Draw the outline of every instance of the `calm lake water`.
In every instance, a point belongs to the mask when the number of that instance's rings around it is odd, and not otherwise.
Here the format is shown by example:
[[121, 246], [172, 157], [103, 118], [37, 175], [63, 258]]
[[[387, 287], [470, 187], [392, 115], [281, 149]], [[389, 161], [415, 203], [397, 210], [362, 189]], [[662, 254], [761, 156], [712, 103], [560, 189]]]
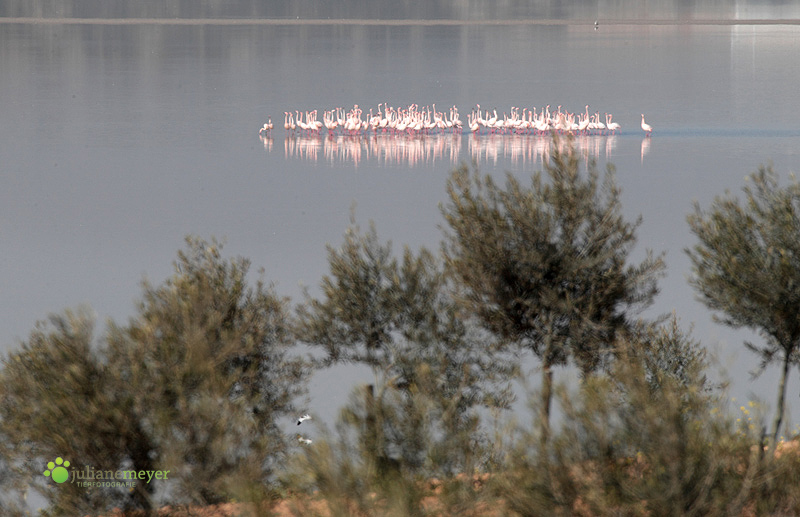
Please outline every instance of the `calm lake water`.
[[[326, 270], [325, 244], [339, 245], [353, 206], [362, 226], [374, 219], [380, 236], [401, 245], [436, 247], [441, 237], [439, 203], [445, 200], [445, 178], [456, 163], [475, 159], [484, 172], [525, 176], [539, 169], [549, 141], [538, 137], [444, 136], [414, 140], [350, 141], [288, 136], [282, 127], [284, 111], [379, 106], [458, 106], [463, 119], [476, 104], [502, 113], [512, 106], [594, 111], [612, 113], [623, 129], [615, 136], [591, 137], [578, 142], [586, 156], [615, 165], [628, 216], [643, 215], [637, 250], [667, 251], [668, 276], [650, 314], [676, 312], [685, 326], [694, 325], [694, 336], [715, 351], [734, 381], [734, 397], [758, 396], [773, 404], [777, 370], [770, 369], [755, 383], [746, 373], [758, 362], [740, 343], [752, 335], [716, 326], [685, 280], [690, 266], [683, 250], [694, 242], [684, 218], [695, 200], [705, 206], [723, 190], [739, 191], [747, 174], [769, 161], [784, 178], [800, 169], [800, 69], [796, 66], [800, 27], [796, 25], [669, 25], [581, 23], [550, 25], [315, 25], [9, 24], [0, 24], [0, 241], [3, 251], [0, 272], [0, 345], [12, 349], [46, 314], [87, 303], [97, 311], [99, 329], [107, 316], [122, 322], [133, 313], [142, 278], [163, 281], [186, 234], [224, 239], [226, 254], [248, 256], [281, 293], [299, 301], [303, 285], [315, 289]], [[330, 417], [362, 372], [335, 370], [317, 376], [309, 406]], [[795, 416], [800, 408], [796, 370], [788, 390]], [[276, 125], [269, 140], [261, 140], [256, 131], [270, 116]], [[645, 139], [639, 125], [642, 112], [656, 129], [651, 139]]]

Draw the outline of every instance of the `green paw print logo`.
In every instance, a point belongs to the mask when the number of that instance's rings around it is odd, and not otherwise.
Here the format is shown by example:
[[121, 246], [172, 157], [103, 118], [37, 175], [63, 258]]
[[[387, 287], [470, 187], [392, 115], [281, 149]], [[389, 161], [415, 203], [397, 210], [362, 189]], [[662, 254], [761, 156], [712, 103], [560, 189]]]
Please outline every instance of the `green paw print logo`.
[[54, 462], [52, 461], [47, 463], [47, 470], [44, 471], [43, 475], [50, 478], [57, 483], [64, 483], [69, 478], [69, 473], [66, 467], [70, 467], [70, 462], [58, 457]]

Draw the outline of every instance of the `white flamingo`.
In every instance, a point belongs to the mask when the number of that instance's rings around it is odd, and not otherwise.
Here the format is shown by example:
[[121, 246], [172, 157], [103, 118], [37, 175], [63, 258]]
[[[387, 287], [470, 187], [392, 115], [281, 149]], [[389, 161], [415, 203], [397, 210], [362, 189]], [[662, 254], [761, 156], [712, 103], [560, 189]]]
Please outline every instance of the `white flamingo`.
[[641, 114], [641, 127], [644, 132], [645, 130], [646, 136], [650, 136], [653, 130], [652, 126], [651, 126], [645, 122], [645, 118], [644, 114]]
[[596, 112], [594, 116], [595, 118], [595, 129], [596, 129], [602, 133], [606, 128], [606, 125], [600, 121], [599, 116], [599, 112]]
[[474, 133], [478, 131], [480, 127], [476, 116], [472, 115], [468, 115], [468, 123], [470, 130], [470, 131]]
[[[293, 131], [298, 127], [303, 134], [316, 135], [324, 129], [331, 135], [338, 131], [354, 136], [370, 133], [386, 132], [413, 135], [435, 132], [458, 134], [465, 125], [471, 132], [480, 134], [485, 131], [495, 134], [545, 134], [553, 132], [576, 132], [581, 134], [614, 133], [622, 127], [613, 120], [613, 115], [605, 112], [605, 125], [597, 112], [590, 115], [587, 104], [582, 112], [574, 113], [560, 105], [551, 113], [549, 104], [542, 109], [511, 106], [510, 111], [499, 113], [497, 109], [485, 110], [478, 104], [462, 123], [457, 106], [453, 105], [446, 111], [441, 112], [432, 107], [411, 104], [406, 108], [394, 108], [385, 103], [379, 103], [377, 109], [362, 110], [356, 103], [350, 111], [340, 107], [323, 111], [322, 120], [318, 120], [318, 110], [297, 110], [285, 112], [284, 127], [287, 131]], [[258, 130], [261, 135], [267, 135], [273, 127], [271, 119]], [[649, 137], [653, 128], [646, 123], [642, 113], [642, 128]]]
[[268, 122], [264, 124], [262, 128], [259, 130], [259, 134], [264, 135], [270, 133], [273, 128], [273, 123], [271, 122], [271, 118], [272, 117], [268, 118]]
[[620, 124], [613, 122], [613, 115], [607, 113], [606, 116], [606, 123], [607, 129], [614, 133], [619, 129], [621, 128]]

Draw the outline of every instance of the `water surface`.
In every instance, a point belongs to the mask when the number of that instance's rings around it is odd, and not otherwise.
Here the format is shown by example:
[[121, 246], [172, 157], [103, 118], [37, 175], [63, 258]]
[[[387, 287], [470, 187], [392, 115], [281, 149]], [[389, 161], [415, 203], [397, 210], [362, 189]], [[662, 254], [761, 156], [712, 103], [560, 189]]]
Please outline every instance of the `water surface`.
[[[750, 390], [772, 402], [776, 372], [768, 370], [759, 383], [750, 383], [747, 373], [757, 362], [740, 344], [751, 336], [715, 325], [686, 282], [689, 264], [683, 250], [694, 242], [684, 219], [695, 199], [705, 206], [726, 188], [738, 192], [748, 174], [767, 161], [784, 177], [800, 168], [800, 69], [792, 66], [800, 38], [797, 25], [602, 24], [597, 31], [589, 23], [493, 26], [465, 25], [268, 25], [58, 24], [4, 23], [0, 25], [0, 179], [0, 241], [2, 245], [0, 341], [7, 350], [27, 335], [37, 319], [84, 302], [92, 306], [100, 317], [123, 321], [132, 314], [141, 279], [164, 280], [186, 233], [225, 239], [227, 253], [248, 256], [280, 293], [299, 301], [302, 285], [314, 290], [326, 268], [325, 244], [340, 244], [353, 204], [358, 222], [375, 221], [380, 236], [401, 245], [437, 247], [441, 237], [439, 204], [445, 200], [444, 181], [457, 162], [476, 160], [483, 172], [524, 176], [539, 168], [548, 142], [536, 138], [444, 136], [379, 144], [288, 135], [280, 127], [264, 142], [256, 132], [268, 117], [279, 123], [285, 111], [415, 104], [459, 107], [463, 118], [476, 104], [502, 112], [513, 106], [610, 112], [623, 128], [617, 135], [579, 140], [586, 158], [615, 164], [627, 215], [643, 217], [637, 253], [667, 251], [668, 274], [651, 314], [676, 311], [685, 325], [695, 324], [694, 335], [719, 353], [735, 379], [734, 396], [746, 398]], [[336, 371], [317, 377], [312, 398], [328, 392], [339, 406], [350, 386], [340, 378], [358, 374]], [[648, 140], [638, 127], [642, 112], [656, 129]], [[790, 399], [797, 414], [797, 383], [791, 382]]]

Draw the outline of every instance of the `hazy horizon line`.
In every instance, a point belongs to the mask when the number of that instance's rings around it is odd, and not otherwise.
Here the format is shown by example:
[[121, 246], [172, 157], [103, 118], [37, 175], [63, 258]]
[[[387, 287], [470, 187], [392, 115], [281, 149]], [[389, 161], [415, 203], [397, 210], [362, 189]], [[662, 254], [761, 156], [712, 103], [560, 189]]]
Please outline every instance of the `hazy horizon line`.
[[596, 21], [605, 26], [624, 25], [719, 25], [723, 26], [744, 25], [800, 25], [800, 19], [707, 19], [701, 18], [679, 19], [511, 19], [475, 20], [441, 19], [361, 19], [339, 18], [160, 18], [82, 18], [66, 17], [62, 18], [50, 17], [45, 18], [33, 17], [0, 17], [0, 24], [21, 24], [74, 25], [79, 24], [100, 25], [287, 25], [398, 26], [477, 26], [594, 25]]

